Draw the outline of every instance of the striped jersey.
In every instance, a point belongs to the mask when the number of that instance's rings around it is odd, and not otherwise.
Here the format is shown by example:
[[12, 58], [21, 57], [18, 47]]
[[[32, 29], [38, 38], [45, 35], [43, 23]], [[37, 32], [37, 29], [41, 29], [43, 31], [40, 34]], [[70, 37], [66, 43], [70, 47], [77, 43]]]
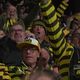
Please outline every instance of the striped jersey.
[[0, 80], [11, 80], [11, 78], [8, 72], [8, 67], [6, 66], [4, 65], [6, 64], [0, 63]]
[[55, 60], [58, 65], [59, 63], [60, 68], [59, 71], [63, 79], [64, 80], [69, 80], [69, 70], [70, 60], [72, 55], [74, 51], [73, 47], [69, 44], [67, 43], [65, 38], [64, 37], [63, 32], [60, 26], [60, 24], [58, 20], [57, 13], [55, 11], [55, 7], [51, 4], [51, 0], [49, 0], [48, 3], [44, 4], [41, 5], [42, 13], [42, 14], [47, 21], [48, 25], [47, 27], [46, 25], [46, 29], [48, 33], [48, 37], [50, 42], [53, 49], [54, 54], [55, 56]]

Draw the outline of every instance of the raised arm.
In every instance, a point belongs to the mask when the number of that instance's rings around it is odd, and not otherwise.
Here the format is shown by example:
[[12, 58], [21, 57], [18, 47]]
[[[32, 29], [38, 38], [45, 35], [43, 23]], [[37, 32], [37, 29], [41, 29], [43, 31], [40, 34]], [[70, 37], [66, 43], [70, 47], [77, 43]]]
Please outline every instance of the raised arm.
[[59, 71], [63, 79], [64, 80], [69, 80], [69, 70], [71, 55], [72, 55], [74, 51], [73, 52], [73, 47], [69, 44], [67, 43], [65, 38], [64, 37], [63, 31], [62, 30], [59, 24], [59, 23], [57, 15], [55, 11], [55, 9], [54, 5], [51, 4], [51, 0], [46, 0], [48, 1], [44, 3], [44, 0], [42, 0], [43, 2], [43, 4], [41, 4], [42, 14], [47, 21], [48, 25], [47, 27], [46, 25], [46, 27], [48, 34], [49, 40], [51, 44], [56, 58], [56, 62], [60, 65], [60, 67]]
[[66, 48], [66, 40], [64, 38], [64, 34], [63, 36], [62, 29], [60, 27], [58, 19], [55, 11], [55, 7], [51, 4], [51, 0], [41, 0], [41, 4], [42, 14], [47, 21], [48, 25], [47, 27], [46, 25], [46, 28], [48, 32], [48, 34], [49, 40], [52, 46], [54, 52], [58, 59], [59, 58], [60, 58], [62, 54], [62, 52], [63, 54]]
[[56, 11], [56, 13], [59, 20], [62, 16], [63, 16], [65, 11], [67, 8], [69, 4], [68, 5], [69, 0], [62, 0]]

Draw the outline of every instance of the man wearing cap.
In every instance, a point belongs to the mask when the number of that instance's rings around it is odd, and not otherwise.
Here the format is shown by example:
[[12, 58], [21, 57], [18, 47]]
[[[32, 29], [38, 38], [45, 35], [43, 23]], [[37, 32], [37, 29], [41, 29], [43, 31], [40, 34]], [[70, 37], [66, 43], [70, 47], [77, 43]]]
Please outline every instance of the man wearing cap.
[[28, 39], [27, 39], [23, 42], [19, 44], [18, 45], [22, 51], [22, 54], [23, 62], [29, 66], [33, 69], [36, 65], [37, 59], [39, 58], [40, 52], [40, 47], [39, 43], [36, 39], [30, 38]]
[[[21, 70], [24, 71], [25, 74], [27, 74], [27, 77], [29, 77], [30, 74], [31, 74], [31, 72], [34, 72], [35, 70], [39, 69], [39, 70], [43, 70], [44, 68], [48, 68], [48, 66], [47, 65], [48, 63], [46, 62], [46, 64], [45, 64], [45, 60], [44, 59], [40, 57], [40, 54], [43, 50], [40, 49], [40, 45], [39, 42], [36, 39], [33, 38], [28, 38], [28, 39], [26, 39], [25, 41], [19, 44], [18, 44], [18, 47], [22, 50], [22, 59], [23, 59], [22, 65], [23, 64]], [[41, 61], [43, 61], [41, 62]], [[44, 62], [42, 63], [42, 62]], [[49, 58], [49, 57], [48, 57]], [[43, 64], [44, 63], [44, 64]]]
[[[11, 62], [10, 60], [9, 58], [8, 63], [6, 58], [6, 65], [8, 66], [8, 70], [10, 71], [8, 71], [10, 75], [11, 79], [12, 80], [22, 80], [26, 74], [29, 79], [29, 77], [30, 73], [36, 70], [37, 68], [38, 70], [38, 62], [40, 54], [40, 47], [39, 43], [36, 39], [30, 38], [28, 39], [27, 39], [24, 41], [20, 43], [18, 43], [18, 48], [21, 50], [22, 54], [21, 52], [22, 58], [22, 60], [20, 61], [17, 61], [19, 60], [15, 58], [17, 57], [18, 58], [20, 57], [14, 53], [13, 54], [13, 59], [12, 56], [12, 52], [11, 54], [11, 59], [12, 57]], [[9, 56], [8, 57], [10, 57], [10, 55], [9, 55], [10, 53], [8, 54]], [[12, 62], [13, 60], [14, 62], [13, 64]], [[17, 63], [19, 62], [20, 62], [21, 63]], [[41, 68], [42, 70], [42, 65]], [[19, 52], [18, 54], [20, 54]], [[16, 52], [16, 49], [15, 50]]]

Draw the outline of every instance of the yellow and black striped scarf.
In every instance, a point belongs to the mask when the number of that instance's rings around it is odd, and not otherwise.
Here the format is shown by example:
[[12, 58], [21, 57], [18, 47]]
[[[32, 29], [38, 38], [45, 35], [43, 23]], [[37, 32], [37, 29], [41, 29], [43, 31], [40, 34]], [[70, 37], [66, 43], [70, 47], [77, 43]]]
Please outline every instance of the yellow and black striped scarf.
[[15, 22], [16, 24], [16, 19], [7, 19], [5, 23], [4, 24], [3, 28], [5, 31], [9, 31], [10, 26], [12, 26]]

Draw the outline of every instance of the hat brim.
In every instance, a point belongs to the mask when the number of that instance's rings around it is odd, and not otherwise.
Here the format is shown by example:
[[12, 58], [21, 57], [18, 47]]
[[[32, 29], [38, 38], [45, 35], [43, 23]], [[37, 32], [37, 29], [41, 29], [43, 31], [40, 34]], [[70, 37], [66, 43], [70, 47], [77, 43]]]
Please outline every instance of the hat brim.
[[32, 44], [26, 43], [20, 43], [19, 45], [18, 43], [18, 48], [21, 49], [23, 49], [27, 47], [35, 47], [39, 50], [38, 46]]

